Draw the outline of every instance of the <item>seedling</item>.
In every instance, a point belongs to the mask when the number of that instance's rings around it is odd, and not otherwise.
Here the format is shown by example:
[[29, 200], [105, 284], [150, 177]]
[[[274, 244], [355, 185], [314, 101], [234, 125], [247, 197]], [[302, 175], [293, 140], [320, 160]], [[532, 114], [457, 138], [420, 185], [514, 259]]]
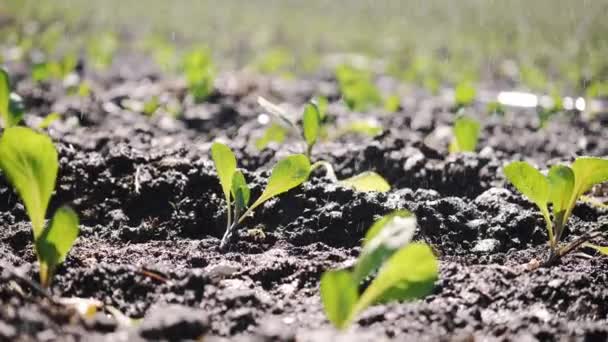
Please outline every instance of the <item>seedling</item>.
[[[308, 179], [311, 171], [311, 166], [307, 157], [301, 154], [291, 155], [277, 162], [272, 171], [266, 187], [262, 195], [249, 207], [250, 190], [242, 173], [236, 167], [236, 158], [230, 148], [223, 144], [216, 142], [212, 146], [211, 153], [225, 198], [227, 206], [227, 227], [220, 244], [220, 249], [225, 250], [231, 240], [236, 227], [259, 206], [268, 200], [292, 189], [298, 186]], [[232, 218], [232, 204], [234, 200], [234, 222]]]
[[475, 151], [478, 142], [480, 126], [479, 122], [467, 116], [462, 115], [455, 120], [453, 128], [453, 139], [449, 147], [449, 151], [452, 153], [463, 152], [471, 152]]
[[[538, 206], [545, 221], [547, 230], [550, 250], [550, 256], [546, 263], [548, 265], [553, 263], [564, 255], [603, 233], [606, 227], [601, 227], [564, 246], [560, 246], [561, 239], [566, 227], [567, 222], [578, 199], [595, 185], [608, 181], [608, 159], [589, 157], [577, 157], [571, 167], [563, 165], [556, 165], [550, 168], [548, 175], [544, 176], [541, 172], [526, 162], [512, 162], [505, 167], [504, 171], [507, 178], [521, 193]], [[547, 206], [552, 203], [552, 218]]]
[[[325, 99], [315, 100], [307, 104], [304, 110], [302, 122], [302, 130], [300, 131], [294, 121], [290, 119], [286, 112], [278, 106], [259, 96], [258, 102], [261, 106], [280, 120], [284, 124], [302, 135], [307, 147], [306, 150], [306, 155], [310, 160], [312, 149], [320, 138], [322, 120], [326, 117], [325, 110], [327, 106]], [[383, 177], [374, 172], [365, 172], [344, 180], [338, 180], [331, 164], [326, 161], [321, 160], [316, 162], [312, 165], [311, 171], [321, 167], [325, 167], [328, 177], [334, 182], [346, 186], [351, 187], [358, 191], [362, 191], [366, 192], [371, 191], [386, 192], [390, 190], [390, 186]], [[357, 131], [361, 133], [373, 135], [374, 133], [378, 134], [382, 129], [364, 122], [356, 122], [347, 128], [353, 131]], [[281, 133], [276, 133], [278, 138], [284, 139], [284, 136], [280, 136]], [[338, 134], [343, 134], [347, 132], [339, 130]], [[263, 138], [267, 138], [266, 134]]]
[[8, 74], [4, 69], [0, 68], [0, 116], [2, 120], [3, 127], [6, 129], [16, 125], [22, 120], [24, 111], [21, 98], [16, 94], [11, 92], [10, 80]]
[[[426, 296], [431, 292], [438, 277], [438, 262], [430, 247], [426, 243], [411, 242], [416, 228], [416, 219], [412, 214], [406, 211], [398, 211], [381, 218], [370, 227], [363, 241], [361, 253], [352, 271], [346, 269], [326, 271], [321, 278], [320, 287], [320, 294], [327, 317], [334, 326], [340, 329], [345, 329], [351, 324], [358, 314], [371, 305], [396, 301], [409, 301]], [[358, 290], [371, 278], [371, 283], [362, 291]]]
[[48, 287], [57, 267], [63, 262], [77, 237], [79, 231], [78, 218], [74, 211], [66, 207], [62, 207], [56, 211], [49, 226], [45, 229], [45, 218], [50, 198], [55, 187], [58, 169], [58, 159], [57, 152], [50, 138], [25, 127], [13, 127], [5, 130], [3, 135], [0, 139], [0, 168], [21, 198], [24, 204], [32, 225], [36, 253], [40, 268], [40, 281], [43, 286]]
[[357, 69], [347, 65], [341, 65], [336, 70], [336, 78], [342, 95], [347, 105], [351, 110], [361, 112], [382, 105], [383, 99], [377, 87], [373, 84], [371, 74], [363, 70]]
[[209, 51], [202, 49], [198, 49], [185, 54], [183, 62], [183, 70], [185, 74], [189, 90], [194, 99], [198, 103], [202, 102], [212, 93], [215, 74], [215, 69], [213, 65]]
[[[306, 144], [306, 156], [310, 159], [313, 148], [320, 138], [322, 121], [326, 116], [325, 111], [326, 105], [326, 100], [320, 100], [321, 107], [317, 104], [318, 102], [314, 100], [309, 102], [305, 107], [302, 116], [302, 128], [298, 127], [297, 123], [292, 120], [283, 109], [267, 100], [262, 97], [258, 97], [258, 103], [265, 109], [280, 120], [285, 125], [302, 136]], [[276, 140], [280, 140], [284, 139], [284, 134], [278, 133], [278, 127], [274, 127], [275, 132], [271, 132]], [[264, 140], [269, 140], [267, 134], [269, 133], [267, 130]], [[255, 143], [261, 145], [262, 145], [263, 140]]]
[[465, 81], [458, 84], [455, 89], [455, 101], [457, 108], [460, 108], [471, 105], [474, 101], [476, 96], [476, 90], [470, 82]]

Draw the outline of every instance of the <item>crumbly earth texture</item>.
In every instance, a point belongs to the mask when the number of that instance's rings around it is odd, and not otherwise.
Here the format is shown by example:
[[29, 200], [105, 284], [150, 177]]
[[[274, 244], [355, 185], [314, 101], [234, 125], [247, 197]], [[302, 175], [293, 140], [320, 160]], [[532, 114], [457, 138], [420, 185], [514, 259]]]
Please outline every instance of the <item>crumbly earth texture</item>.
[[[535, 111], [508, 110], [504, 116], [488, 116], [482, 107], [470, 107], [466, 111], [483, 124], [478, 153], [448, 154], [449, 128], [456, 115], [442, 99], [412, 90], [403, 95], [402, 107], [394, 114], [379, 110], [353, 114], [340, 100], [335, 80], [328, 73], [291, 81], [242, 73], [221, 73], [212, 96], [202, 104], [192, 103], [182, 82], [161, 76], [151, 65], [124, 55], [111, 70], [101, 74], [86, 74], [93, 91], [86, 97], [71, 95], [58, 83], [32, 83], [22, 65], [9, 66], [27, 109], [26, 124], [35, 127], [48, 112], [57, 111], [64, 115], [48, 129], [60, 154], [60, 174], [49, 212], [69, 203], [81, 216], [81, 234], [63, 266], [59, 269], [50, 290], [53, 297], [94, 298], [134, 320], [102, 310], [87, 319], [39, 292], [25, 280], [37, 280], [37, 263], [33, 251], [31, 231], [25, 209], [4, 178], [0, 178], [0, 340], [77, 340], [96, 341], [185, 340], [203, 337], [207, 341], [374, 341], [389, 340], [452, 341], [502, 340], [521, 341], [608, 341], [608, 259], [584, 248], [552, 267], [531, 270], [533, 265], [547, 257], [545, 224], [535, 207], [506, 183], [501, 168], [511, 160], [526, 160], [542, 167], [583, 155], [608, 156], [608, 130], [604, 121], [586, 119], [579, 113], [558, 114], [541, 130]], [[313, 159], [330, 161], [340, 179], [368, 170], [382, 174], [393, 187], [389, 193], [359, 193], [332, 183], [320, 169], [305, 184], [263, 205], [243, 223], [230, 250], [224, 254], [217, 246], [225, 228], [225, 204], [208, 151], [216, 138], [232, 147], [256, 198], [260, 194], [273, 164], [280, 158], [305, 149], [296, 136], [258, 152], [253, 142], [265, 131], [263, 111], [255, 102], [259, 94], [297, 111], [311, 96], [324, 95], [330, 99], [328, 126], [342, 127], [355, 120], [373, 118], [385, 128], [376, 138], [350, 134], [321, 142], [313, 149]], [[319, 297], [319, 278], [326, 269], [352, 266], [366, 230], [376, 218], [395, 209], [409, 209], [417, 215], [419, 228], [415, 237], [432, 245], [440, 261], [440, 275], [432, 295], [418, 301], [374, 306], [363, 312], [350, 330], [339, 334], [326, 320]], [[573, 213], [565, 240], [571, 240], [608, 219], [608, 210], [580, 201]], [[160, 110], [153, 116], [143, 115], [131, 103], [154, 98], [183, 104], [181, 116], [173, 117]], [[391, 91], [397, 84], [381, 76], [382, 90]], [[599, 187], [595, 192], [601, 199], [608, 191]]]

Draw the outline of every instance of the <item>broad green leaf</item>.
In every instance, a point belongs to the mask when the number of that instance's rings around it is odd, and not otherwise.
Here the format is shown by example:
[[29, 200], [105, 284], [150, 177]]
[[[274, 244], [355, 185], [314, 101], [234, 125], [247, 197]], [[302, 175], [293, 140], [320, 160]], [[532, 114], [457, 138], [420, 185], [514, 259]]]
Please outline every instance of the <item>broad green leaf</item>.
[[232, 181], [236, 168], [236, 158], [230, 147], [218, 142], [214, 142], [211, 148], [212, 156], [224, 195], [228, 206], [230, 206], [230, 193], [232, 186]]
[[66, 207], [62, 207], [56, 211], [50, 225], [36, 241], [36, 247], [37, 253], [40, 263], [40, 273], [41, 283], [44, 287], [49, 285], [56, 269], [65, 259], [68, 253], [72, 247], [79, 233], [79, 222], [78, 217], [72, 209]]
[[271, 142], [276, 142], [280, 144], [285, 140], [287, 133], [286, 129], [282, 126], [278, 124], [274, 123], [267, 128], [263, 136], [255, 141], [255, 145], [258, 150], [263, 150]]
[[386, 180], [381, 176], [374, 172], [368, 171], [340, 181], [340, 184], [353, 188], [358, 191], [365, 192], [375, 191], [380, 192], [387, 192], [390, 190], [390, 186]]
[[299, 154], [286, 157], [278, 162], [273, 169], [267, 185], [261, 196], [260, 196], [250, 208], [251, 210], [271, 198], [287, 191], [299, 185], [308, 179], [311, 170], [311, 166], [308, 158], [305, 155]]
[[480, 125], [476, 120], [466, 116], [460, 116], [455, 120], [453, 129], [454, 139], [449, 148], [450, 152], [456, 152], [475, 151], [477, 144], [479, 135]]
[[561, 165], [555, 165], [549, 170], [547, 178], [550, 186], [550, 193], [549, 200], [553, 205], [553, 210], [555, 218], [561, 217], [562, 219], [570, 200], [574, 186], [575, 178], [574, 174], [571, 168]]
[[360, 312], [369, 306], [381, 302], [386, 302], [388, 299], [404, 301], [419, 298], [429, 293], [438, 277], [438, 262], [430, 247], [426, 244], [422, 243], [411, 243], [392, 255], [379, 271], [377, 276], [362, 295], [355, 308], [353, 309], [354, 313]]
[[590, 190], [594, 185], [608, 181], [608, 159], [593, 157], [578, 157], [571, 166], [574, 173], [574, 179], [575, 179], [573, 192], [569, 204], [570, 210], [572, 210], [578, 198], [586, 192]]
[[250, 197], [250, 190], [247, 184], [244, 176], [242, 172], [237, 170], [234, 174], [232, 181], [232, 195], [235, 201], [236, 213], [235, 215], [238, 216], [246, 208], [249, 203]]
[[594, 249], [600, 253], [604, 255], [608, 255], [608, 246], [602, 246], [589, 243], [586, 243], [582, 246], [587, 247]]
[[550, 197], [549, 182], [545, 176], [529, 164], [525, 162], [517, 161], [518, 162], [513, 162], [504, 167], [504, 172], [507, 178], [521, 193], [538, 206], [546, 222], [550, 241], [553, 241], [553, 230], [550, 216], [547, 207]]
[[350, 322], [352, 309], [353, 309], [358, 299], [358, 289], [349, 272], [345, 270], [338, 270], [336, 271], [327, 271], [322, 275], [320, 283], [320, 295], [327, 316], [330, 322], [336, 327], [340, 329], [347, 327]]
[[358, 283], [362, 282], [369, 276], [378, 270], [386, 260], [398, 250], [410, 242], [414, 235], [416, 227], [416, 219], [410, 212], [403, 210], [399, 210], [385, 216], [378, 220], [371, 226], [366, 234], [362, 247], [363, 247], [353, 273], [353, 279]]
[[316, 105], [310, 103], [306, 105], [304, 110], [302, 124], [303, 122], [303, 129], [304, 137], [309, 148], [309, 149], [316, 143], [319, 136], [320, 128], [320, 117], [319, 112]]
[[462, 82], [457, 85], [455, 92], [455, 101], [457, 105], [462, 106], [470, 105], [475, 99], [476, 94], [476, 90], [470, 82]]
[[25, 127], [13, 127], [5, 130], [3, 135], [0, 139], [0, 166], [5, 176], [16, 190], [23, 201], [33, 226], [35, 241], [43, 231], [45, 217], [49, 201], [55, 186], [58, 169], [58, 157], [57, 152], [50, 138]]
[[39, 129], [45, 129], [49, 127], [52, 123], [60, 119], [62, 115], [56, 112], [53, 112], [46, 116], [44, 119], [38, 126]]

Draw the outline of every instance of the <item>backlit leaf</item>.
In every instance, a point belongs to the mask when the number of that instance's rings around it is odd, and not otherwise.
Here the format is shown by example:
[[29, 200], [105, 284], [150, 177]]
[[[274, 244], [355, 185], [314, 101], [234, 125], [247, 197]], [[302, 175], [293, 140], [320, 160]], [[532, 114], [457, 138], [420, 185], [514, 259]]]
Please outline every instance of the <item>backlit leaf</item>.
[[328, 318], [337, 328], [342, 329], [346, 327], [349, 322], [350, 314], [358, 299], [357, 287], [349, 272], [344, 270], [339, 270], [335, 271], [326, 271], [321, 278], [320, 285], [320, 294], [324, 308]]
[[374, 172], [368, 171], [340, 181], [341, 184], [347, 186], [351, 187], [358, 191], [365, 192], [373, 191], [382, 192], [387, 192], [390, 190], [390, 186], [384, 178], [378, 174]]
[[16, 190], [23, 202], [32, 223], [35, 240], [39, 237], [43, 230], [45, 216], [50, 198], [54, 190], [58, 169], [58, 159], [57, 152], [50, 138], [25, 127], [13, 127], [5, 130], [0, 140], [0, 166], [5, 176]]
[[479, 135], [480, 125], [476, 120], [466, 116], [460, 116], [455, 120], [453, 128], [454, 139], [450, 145], [449, 152], [464, 152], [468, 151], [470, 152], [475, 151], [477, 144]]
[[232, 182], [233, 176], [236, 170], [236, 158], [230, 147], [218, 142], [214, 142], [211, 149], [212, 156], [220, 182], [227, 204], [230, 205], [230, 193], [232, 186]]

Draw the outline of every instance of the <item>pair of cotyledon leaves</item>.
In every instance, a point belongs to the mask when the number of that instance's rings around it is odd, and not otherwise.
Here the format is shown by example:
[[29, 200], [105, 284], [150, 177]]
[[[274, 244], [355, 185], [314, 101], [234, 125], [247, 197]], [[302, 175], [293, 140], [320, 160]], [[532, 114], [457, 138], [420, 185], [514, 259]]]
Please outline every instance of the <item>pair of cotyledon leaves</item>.
[[[526, 162], [519, 161], [510, 163], [504, 168], [504, 172], [509, 181], [527, 198], [538, 206], [546, 222], [550, 242], [553, 247], [559, 240], [567, 222], [578, 199], [595, 185], [603, 182], [608, 181], [608, 159], [593, 157], [577, 157], [570, 167], [563, 165], [556, 165], [550, 168], [546, 176]], [[551, 218], [548, 207], [548, 203], [552, 203], [553, 221]]]
[[[411, 300], [425, 296], [431, 292], [438, 275], [438, 262], [430, 247], [423, 243], [411, 242], [416, 228], [416, 218], [407, 211], [397, 211], [382, 218], [374, 223], [367, 233], [364, 240], [361, 253], [353, 270], [334, 270], [325, 272], [322, 277], [320, 287], [322, 301], [328, 318], [337, 328], [344, 329], [353, 321], [356, 315], [372, 304], [399, 301]], [[359, 286], [370, 277], [374, 278], [364, 292], [359, 294]]]
[[32, 225], [36, 251], [40, 266], [40, 281], [43, 286], [48, 286], [56, 269], [65, 259], [78, 235], [78, 217], [71, 208], [63, 207], [56, 211], [49, 226], [45, 228], [45, 219], [49, 202], [55, 187], [58, 169], [58, 158], [56, 149], [49, 137], [24, 127], [6, 128], [0, 140], [0, 169], [19, 195], [24, 204]]

